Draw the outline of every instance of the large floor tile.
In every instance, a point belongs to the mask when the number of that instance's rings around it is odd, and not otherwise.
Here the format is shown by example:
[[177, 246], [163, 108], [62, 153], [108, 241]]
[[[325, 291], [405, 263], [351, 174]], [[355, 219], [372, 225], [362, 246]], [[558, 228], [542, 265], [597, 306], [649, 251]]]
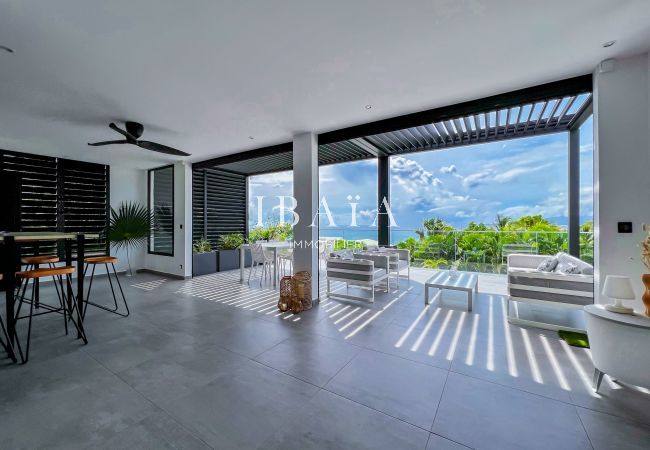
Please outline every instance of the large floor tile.
[[283, 372], [322, 387], [360, 352], [361, 348], [343, 341], [333, 339], [313, 334], [303, 334], [286, 340], [255, 358], [257, 361]]
[[210, 333], [206, 342], [210, 344], [215, 344], [245, 356], [252, 358], [270, 349], [286, 339], [295, 335], [299, 334], [299, 330], [289, 326], [285, 327], [279, 327], [266, 321], [252, 317], [244, 321], [240, 321], [228, 327], [214, 329], [212, 333]]
[[426, 449], [427, 450], [467, 450], [468, 447], [452, 441], [432, 433], [430, 436]]
[[425, 429], [430, 429], [434, 418], [447, 376], [447, 371], [394, 356], [368, 350], [364, 350], [334, 378], [327, 384], [326, 388], [340, 395]]
[[593, 446], [595, 450], [640, 450], [650, 448], [650, 428], [645, 424], [630, 421], [614, 416], [582, 408], [578, 408], [578, 412]]
[[260, 447], [265, 449], [300, 450], [316, 449], [320, 450], [357, 449], [387, 450], [402, 449], [425, 449], [429, 433], [423, 430], [326, 391], [321, 391], [300, 410], [298, 415], [284, 427], [280, 429]]
[[190, 433], [163, 411], [158, 411], [98, 444], [88, 447], [94, 449], [116, 449], [143, 450], [160, 449], [207, 450], [212, 448]]
[[221, 375], [226, 374], [247, 362], [246, 358], [222, 348], [214, 347], [214, 348], [178, 355], [174, 358], [164, 357], [150, 359], [138, 365], [118, 373], [123, 380], [147, 398], [157, 403], [171, 400], [186, 395], [207, 384]]
[[471, 378], [460, 374], [450, 373], [438, 410], [432, 431], [440, 435], [473, 448], [506, 450], [507, 449], [587, 449], [591, 447], [574, 406], [489, 382]]
[[300, 408], [318, 391], [316, 387], [257, 363], [251, 361], [230, 371], [219, 375], [215, 380], [185, 396], [160, 403], [162, 408], [185, 427], [212, 447], [222, 449], [256, 448], [266, 439], [279, 429], [291, 429], [292, 419], [304, 422], [299, 413]]
[[177, 355], [181, 355], [196, 348], [197, 342], [193, 336], [179, 333], [170, 333], [155, 329], [132, 334], [103, 343], [91, 343], [83, 350], [113, 372], [118, 372], [129, 368], [156, 357], [165, 357], [173, 358]]
[[71, 383], [48, 390], [36, 391], [18, 401], [3, 403], [0, 424], [0, 433], [3, 437], [3, 448], [80, 448], [99, 444], [149, 415], [155, 410], [155, 406], [114, 375], [110, 374], [106, 376], [99, 376], [93, 381]]

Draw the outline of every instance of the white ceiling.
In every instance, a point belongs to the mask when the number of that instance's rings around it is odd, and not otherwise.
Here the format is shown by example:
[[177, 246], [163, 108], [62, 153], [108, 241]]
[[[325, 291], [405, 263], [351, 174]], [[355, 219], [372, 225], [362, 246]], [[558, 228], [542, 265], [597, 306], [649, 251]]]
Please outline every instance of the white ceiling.
[[[87, 147], [86, 142], [121, 138], [107, 127], [110, 121], [138, 120], [146, 125], [143, 137], [190, 152], [194, 161], [290, 140], [293, 133], [304, 131], [322, 132], [591, 72], [602, 59], [647, 51], [650, 46], [650, 0], [550, 0], [531, 2], [519, 0], [395, 0], [171, 1], [149, 0], [73, 1], [11, 0], [0, 4], [0, 44], [14, 48], [14, 55], [0, 51], [0, 148], [140, 167], [159, 165], [166, 157], [132, 146]], [[602, 42], [616, 40], [614, 47], [604, 49]]]

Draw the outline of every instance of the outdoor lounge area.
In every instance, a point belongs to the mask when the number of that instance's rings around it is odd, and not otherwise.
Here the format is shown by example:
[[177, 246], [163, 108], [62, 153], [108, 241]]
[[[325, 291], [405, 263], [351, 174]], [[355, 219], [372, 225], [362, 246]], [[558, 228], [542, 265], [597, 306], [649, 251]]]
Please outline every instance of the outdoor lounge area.
[[650, 14], [650, 3], [641, 0], [526, 3], [434, 0], [349, 2], [153, 2], [39, 2], [5, 2], [0, 15], [0, 389], [0, 449], [269, 449], [566, 450], [650, 449]]

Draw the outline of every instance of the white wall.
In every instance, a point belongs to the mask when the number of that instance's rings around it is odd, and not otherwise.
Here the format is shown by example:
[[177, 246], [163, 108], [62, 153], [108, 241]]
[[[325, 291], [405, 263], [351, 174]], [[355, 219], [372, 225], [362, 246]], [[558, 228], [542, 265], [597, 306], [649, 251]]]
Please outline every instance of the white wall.
[[[146, 190], [146, 180], [147, 174], [146, 170], [132, 168], [128, 166], [114, 165], [110, 165], [110, 203], [112, 208], [118, 208], [122, 202], [137, 202], [143, 205], [147, 205]], [[135, 252], [131, 252], [130, 257], [132, 266], [134, 271], [144, 267], [144, 261], [146, 250], [146, 245]], [[122, 250], [119, 251], [111, 247], [111, 254], [118, 257], [118, 263], [115, 268], [119, 271], [123, 271], [127, 270], [127, 264], [126, 253]], [[104, 272], [99, 265], [95, 273], [102, 273]]]
[[[145, 269], [156, 271], [180, 277], [191, 277], [191, 164], [179, 162], [174, 165], [174, 256], [168, 256], [148, 254], [145, 248], [144, 265]], [[145, 187], [145, 201], [146, 199], [146, 171], [144, 171]]]
[[[650, 272], [641, 264], [639, 244], [643, 237], [642, 223], [650, 223], [650, 62], [648, 54], [638, 56], [617, 60], [614, 70], [606, 73], [594, 72], [594, 205], [596, 290], [598, 302], [606, 304], [609, 300], [600, 296], [600, 287], [606, 275], [615, 274], [631, 276], [639, 299], [644, 289], [640, 279], [643, 272]], [[632, 221], [634, 233], [630, 234], [618, 234], [617, 221]], [[636, 301], [633, 306], [638, 310], [642, 310], [641, 301]]]

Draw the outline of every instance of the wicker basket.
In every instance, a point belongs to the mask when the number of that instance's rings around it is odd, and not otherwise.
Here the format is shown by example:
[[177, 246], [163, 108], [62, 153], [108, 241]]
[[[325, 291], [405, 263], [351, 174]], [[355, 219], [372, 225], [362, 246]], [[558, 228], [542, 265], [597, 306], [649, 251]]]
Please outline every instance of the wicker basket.
[[297, 272], [292, 278], [293, 284], [293, 293], [297, 301], [294, 306], [299, 311], [311, 309], [312, 305], [311, 280], [311, 275], [306, 271]]
[[280, 282], [280, 297], [278, 303], [278, 308], [281, 312], [285, 312], [291, 309], [293, 301], [293, 282], [291, 276], [284, 276]]

